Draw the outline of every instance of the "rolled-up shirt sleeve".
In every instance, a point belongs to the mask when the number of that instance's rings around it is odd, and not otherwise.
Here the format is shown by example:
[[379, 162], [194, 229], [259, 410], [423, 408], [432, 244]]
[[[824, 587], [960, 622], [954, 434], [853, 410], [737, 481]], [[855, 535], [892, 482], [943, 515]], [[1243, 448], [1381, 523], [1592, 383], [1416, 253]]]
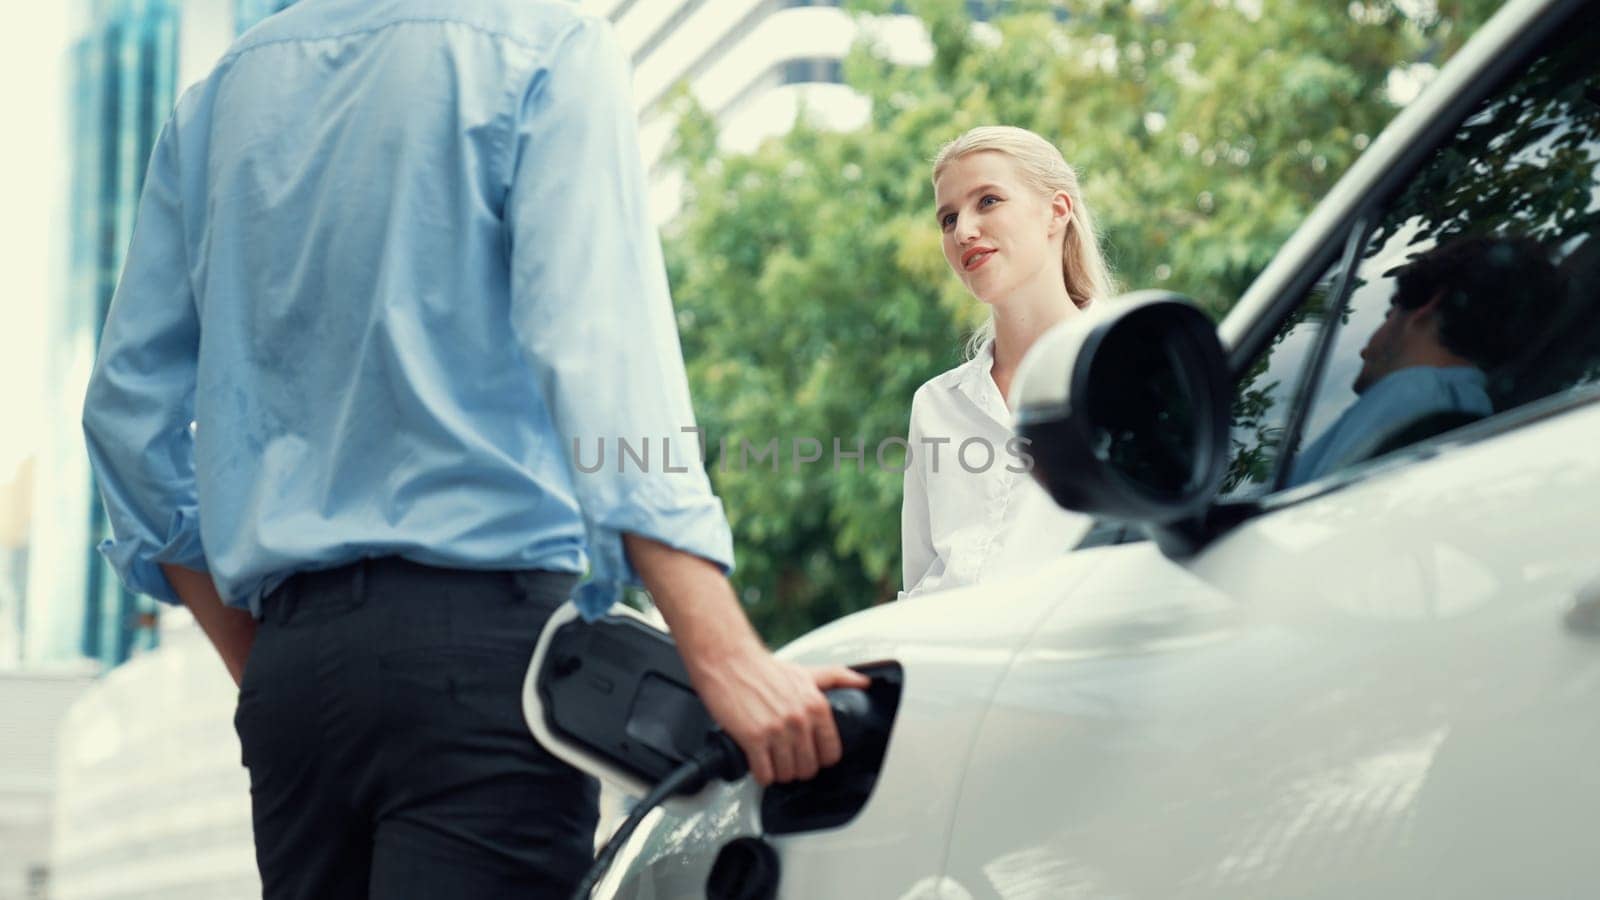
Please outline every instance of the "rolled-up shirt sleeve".
[[[634, 533], [702, 557], [730, 572], [733, 563], [732, 540], [723, 509], [705, 474], [658, 236], [650, 217], [624, 58], [605, 23], [587, 17], [566, 34], [552, 61], [528, 85], [519, 114], [506, 212], [512, 265], [512, 325], [539, 382], [567, 456], [587, 534], [591, 578], [578, 590], [579, 609], [589, 618], [604, 613], [625, 586], [639, 583], [621, 544], [622, 533]], [[622, 440], [637, 457], [621, 452]]]
[[84, 404], [83, 423], [89, 456], [113, 534], [99, 548], [128, 588], [172, 604], [179, 601], [158, 565], [165, 562], [207, 572], [199, 525], [191, 424], [194, 412], [199, 326], [185, 250], [176, 135], [170, 123], [158, 139], [149, 165], [126, 262], [109, 310]]

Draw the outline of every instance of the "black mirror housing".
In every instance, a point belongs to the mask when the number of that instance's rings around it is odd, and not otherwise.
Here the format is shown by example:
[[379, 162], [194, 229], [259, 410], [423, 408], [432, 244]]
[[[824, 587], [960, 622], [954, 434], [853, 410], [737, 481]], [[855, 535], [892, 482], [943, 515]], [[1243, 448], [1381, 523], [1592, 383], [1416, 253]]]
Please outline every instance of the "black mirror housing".
[[1184, 296], [1162, 291], [1138, 291], [1104, 302], [1090, 314], [1074, 317], [1039, 338], [1019, 367], [1012, 393], [1017, 433], [1029, 442], [1033, 476], [1062, 507], [1109, 519], [1147, 525], [1162, 525], [1202, 512], [1214, 498], [1227, 468], [1230, 382], [1226, 359], [1211, 320]]

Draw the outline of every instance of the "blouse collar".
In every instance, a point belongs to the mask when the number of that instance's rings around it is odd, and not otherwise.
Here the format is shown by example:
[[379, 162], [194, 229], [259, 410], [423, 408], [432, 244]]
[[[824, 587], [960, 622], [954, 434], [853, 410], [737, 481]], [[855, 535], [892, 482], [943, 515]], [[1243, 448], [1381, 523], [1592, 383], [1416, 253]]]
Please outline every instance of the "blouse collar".
[[1011, 425], [1011, 414], [991, 374], [993, 362], [993, 338], [985, 342], [973, 357], [959, 367], [954, 387], [994, 421], [1009, 429]]

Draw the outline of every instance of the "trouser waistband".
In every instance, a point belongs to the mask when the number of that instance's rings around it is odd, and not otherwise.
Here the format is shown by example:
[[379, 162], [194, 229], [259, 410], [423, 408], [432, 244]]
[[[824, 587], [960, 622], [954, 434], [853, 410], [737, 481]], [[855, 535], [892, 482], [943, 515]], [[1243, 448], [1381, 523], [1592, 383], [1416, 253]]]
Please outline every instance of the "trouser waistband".
[[362, 606], [371, 598], [399, 592], [412, 596], [435, 591], [449, 594], [454, 601], [475, 597], [506, 597], [555, 605], [568, 599], [579, 578], [576, 574], [538, 569], [514, 570], [464, 569], [432, 566], [393, 556], [368, 558], [326, 569], [299, 572], [289, 577], [262, 600], [262, 619], [284, 623], [299, 613], [315, 610], [349, 609]]

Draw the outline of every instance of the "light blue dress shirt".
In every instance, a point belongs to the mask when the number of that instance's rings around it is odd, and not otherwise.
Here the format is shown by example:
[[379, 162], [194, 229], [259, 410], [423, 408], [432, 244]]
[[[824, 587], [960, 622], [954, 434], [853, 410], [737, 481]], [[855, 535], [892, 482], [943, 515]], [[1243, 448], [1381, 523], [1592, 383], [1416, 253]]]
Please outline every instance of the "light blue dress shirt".
[[1468, 366], [1437, 367], [1415, 366], [1395, 371], [1374, 383], [1315, 441], [1295, 460], [1289, 484], [1296, 485], [1309, 481], [1363, 458], [1375, 450], [1398, 428], [1431, 415], [1450, 412], [1487, 416], [1492, 413], [1492, 404], [1486, 389], [1486, 376], [1480, 369]]
[[207, 78], [185, 93], [155, 145], [127, 261], [106, 323], [84, 410], [84, 431], [115, 536], [101, 547], [129, 588], [175, 603], [160, 562], [209, 571], [229, 605], [252, 608], [289, 574], [384, 554], [451, 567], [591, 572], [578, 597], [585, 615], [599, 615], [635, 577], [621, 548], [621, 532], [636, 532], [731, 568], [733, 547], [725, 517], [704, 473], [657, 235], [649, 217], [626, 64], [605, 22], [578, 14], [570, 3], [521, 0], [305, 0], [242, 36]]

